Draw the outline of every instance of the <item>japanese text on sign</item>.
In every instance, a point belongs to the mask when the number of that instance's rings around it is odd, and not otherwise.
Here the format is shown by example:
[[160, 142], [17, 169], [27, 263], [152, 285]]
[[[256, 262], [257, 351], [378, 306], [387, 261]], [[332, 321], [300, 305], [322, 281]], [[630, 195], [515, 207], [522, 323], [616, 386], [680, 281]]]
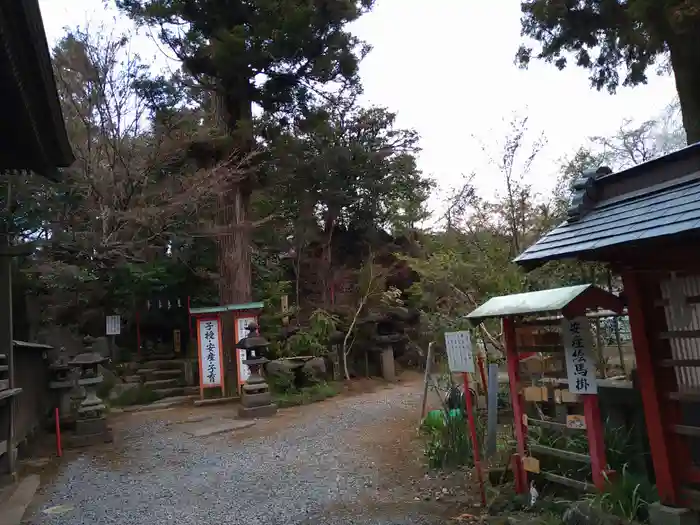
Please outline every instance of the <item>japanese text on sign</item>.
[[106, 335], [109, 336], [120, 335], [121, 327], [121, 320], [119, 315], [110, 315], [106, 317]]
[[470, 335], [468, 331], [461, 331], [457, 332], [449, 332], [445, 333], [445, 342], [448, 359], [448, 364], [449, 368], [452, 373], [472, 373], [475, 371], [472, 352], [472, 343]]
[[584, 317], [570, 319], [563, 319], [562, 324], [562, 338], [565, 349], [569, 391], [576, 394], [597, 394], [596, 366], [593, 351], [593, 343], [591, 329], [588, 319]]
[[198, 320], [199, 354], [201, 378], [201, 383], [203, 387], [219, 386], [222, 384], [221, 371], [220, 336], [219, 335], [219, 321], [214, 318], [209, 320]]

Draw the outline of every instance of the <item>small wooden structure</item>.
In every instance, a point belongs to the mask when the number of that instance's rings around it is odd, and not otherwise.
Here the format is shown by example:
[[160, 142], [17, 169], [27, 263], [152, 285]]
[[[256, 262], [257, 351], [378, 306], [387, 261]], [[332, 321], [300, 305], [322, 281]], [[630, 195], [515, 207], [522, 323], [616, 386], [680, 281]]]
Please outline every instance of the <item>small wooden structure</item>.
[[636, 359], [638, 386], [641, 391], [657, 489], [662, 503], [669, 506], [686, 506], [700, 510], [700, 410], [700, 275], [700, 255], [697, 248], [700, 237], [700, 142], [671, 154], [617, 173], [605, 168], [586, 173], [574, 184], [574, 193], [567, 220], [528, 249], [515, 261], [530, 270], [551, 260], [572, 259], [605, 263], [622, 278]]
[[24, 0], [20, 2], [0, 2], [0, 80], [4, 103], [3, 117], [0, 121], [0, 179], [3, 193], [0, 199], [5, 205], [0, 228], [0, 476], [14, 473], [17, 397], [23, 390], [15, 385], [12, 301], [12, 256], [20, 254], [13, 244], [15, 228], [9, 207], [12, 200], [11, 177], [20, 172], [32, 171], [54, 180], [59, 176], [57, 168], [69, 166], [74, 160], [65, 129], [39, 6], [38, 0]]
[[[519, 352], [562, 352], [564, 348], [556, 332], [552, 332], [556, 337], [538, 345], [531, 346], [522, 344], [527, 338], [519, 337], [518, 331], [532, 333], [532, 327], [543, 324], [532, 317], [544, 314], [560, 313], [564, 318], [569, 319], [585, 316], [589, 311], [601, 309], [622, 312], [622, 302], [614, 295], [592, 285], [575, 286], [492, 298], [472, 312], [467, 317], [475, 326], [489, 319], [498, 318], [502, 320], [514, 421], [514, 428], [517, 444], [513, 467], [516, 481], [517, 493], [525, 493], [528, 489], [526, 465], [531, 454], [536, 452], [561, 456], [566, 454], [566, 459], [590, 462], [594, 485], [599, 489], [604, 488], [607, 465], [602, 423], [597, 394], [582, 395], [589, 448], [589, 456], [577, 455], [546, 447], [535, 450], [528, 446], [527, 433], [529, 424], [546, 424], [545, 421], [527, 419]], [[578, 485], [575, 481], [550, 473], [545, 473], [550, 480], [571, 485]]]
[[[225, 316], [233, 317], [234, 335], [234, 340], [230, 342], [221, 339], [221, 363], [225, 370], [226, 382], [229, 386], [228, 396], [236, 393], [240, 395], [242, 386], [248, 378], [249, 372], [248, 367], [243, 364], [245, 357], [244, 352], [236, 346], [239, 341], [248, 335], [247, 326], [252, 323], [258, 324], [259, 315], [265, 305], [261, 301], [243, 304], [233, 304], [211, 307], [192, 308], [188, 307], [189, 314], [197, 324], [206, 319], [216, 319], [219, 327], [219, 337], [221, 338], [223, 333], [221, 320]], [[200, 359], [200, 387], [202, 383], [201, 369], [203, 365]], [[224, 350], [228, 348], [234, 349], [230, 352]], [[235, 392], [231, 385], [236, 385]]]

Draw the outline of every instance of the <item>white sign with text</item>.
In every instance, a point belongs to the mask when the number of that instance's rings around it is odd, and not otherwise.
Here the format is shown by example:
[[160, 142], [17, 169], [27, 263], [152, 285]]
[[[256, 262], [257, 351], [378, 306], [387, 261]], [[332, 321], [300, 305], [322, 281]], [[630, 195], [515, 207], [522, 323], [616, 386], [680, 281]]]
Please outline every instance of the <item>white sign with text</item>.
[[448, 359], [448, 365], [451, 373], [474, 373], [475, 369], [473, 360], [472, 343], [469, 331], [460, 331], [456, 332], [445, 332], [445, 343]]
[[565, 352], [569, 391], [575, 394], [597, 394], [596, 362], [593, 350], [593, 339], [589, 320], [585, 317], [578, 317], [573, 319], [563, 319], [562, 324], [562, 340]]

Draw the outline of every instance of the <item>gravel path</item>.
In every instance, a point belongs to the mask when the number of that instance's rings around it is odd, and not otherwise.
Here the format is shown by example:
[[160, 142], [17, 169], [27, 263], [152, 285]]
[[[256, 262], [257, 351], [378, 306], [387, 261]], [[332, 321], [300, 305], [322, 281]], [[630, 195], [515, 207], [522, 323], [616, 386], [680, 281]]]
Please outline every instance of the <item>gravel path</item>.
[[343, 524], [392, 525], [445, 523], [445, 509], [416, 496], [416, 483], [425, 477], [414, 429], [419, 409], [421, 386], [416, 380], [356, 396], [338, 398], [313, 405], [283, 410], [274, 418], [239, 432], [196, 438], [190, 434], [195, 428], [231, 417], [232, 408], [166, 410], [159, 413], [122, 414], [115, 422], [116, 445], [66, 457], [58, 472], [46, 482], [33, 506], [28, 523], [35, 525], [101, 524], [195, 525], [210, 524], [280, 525]]

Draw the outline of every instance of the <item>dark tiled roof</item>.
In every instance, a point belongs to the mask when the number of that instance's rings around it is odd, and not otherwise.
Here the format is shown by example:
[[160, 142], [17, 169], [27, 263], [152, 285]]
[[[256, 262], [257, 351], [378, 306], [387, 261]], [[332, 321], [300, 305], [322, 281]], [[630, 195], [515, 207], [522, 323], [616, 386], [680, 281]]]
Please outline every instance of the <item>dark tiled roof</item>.
[[530, 266], [550, 260], [568, 258], [619, 245], [687, 232], [700, 229], [700, 175], [696, 173], [676, 180], [664, 183], [598, 203], [578, 220], [566, 222], [547, 234], [515, 259], [518, 264]]

